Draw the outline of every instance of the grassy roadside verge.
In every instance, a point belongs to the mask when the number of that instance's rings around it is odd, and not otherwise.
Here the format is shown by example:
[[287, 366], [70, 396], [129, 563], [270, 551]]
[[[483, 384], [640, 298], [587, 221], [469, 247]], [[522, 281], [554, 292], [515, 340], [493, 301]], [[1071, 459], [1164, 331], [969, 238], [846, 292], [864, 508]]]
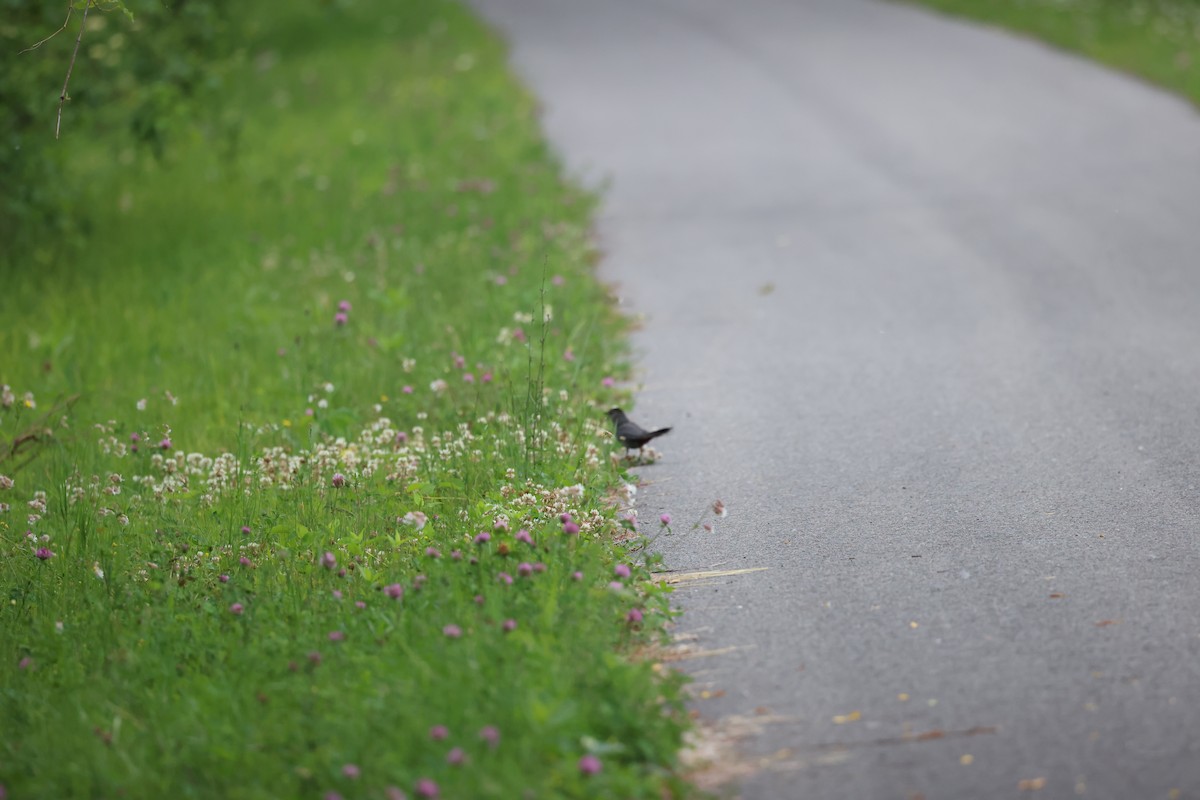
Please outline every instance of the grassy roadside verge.
[[1079, 52], [1089, 57], [1166, 87], [1200, 105], [1200, 3], [1195, 0], [1154, 0], [1132, 3], [1114, 0], [926, 0], [912, 0], [943, 12], [988, 23], [1035, 36], [1062, 48]]
[[0, 397], [0, 642], [0, 780], [10, 797], [654, 797], [688, 792], [673, 770], [685, 720], [676, 681], [620, 654], [659, 631], [667, 603], [628, 550], [610, 490], [622, 482], [600, 429], [623, 359], [621, 324], [589, 270], [589, 198], [562, 180], [537, 131], [534, 106], [504, 70], [501, 46], [457, 5], [433, 0], [396, 4], [368, 0], [353, 4], [278, 4], [239, 11], [247, 40], [231, 66], [221, 108], [236, 138], [181, 134], [162, 163], [147, 160], [114, 135], [68, 140], [81, 215], [92, 230], [83, 251], [45, 242], [33, 252], [2, 254]]

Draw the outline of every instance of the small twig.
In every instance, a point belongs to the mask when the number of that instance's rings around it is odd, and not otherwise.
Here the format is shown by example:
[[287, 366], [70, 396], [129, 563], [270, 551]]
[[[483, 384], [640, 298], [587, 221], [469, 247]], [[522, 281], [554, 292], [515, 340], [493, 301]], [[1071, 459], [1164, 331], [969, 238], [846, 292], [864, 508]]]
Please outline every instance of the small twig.
[[92, 4], [92, 0], [86, 0], [79, 32], [69, 65], [59, 103], [56, 127], [56, 141], [59, 137], [59, 133], [61, 125], [61, 118], [63, 106], [67, 97], [67, 88], [84, 31], [86, 27], [86, 18]]
[[66, 20], [60, 28], [48, 36], [18, 53], [22, 54], [33, 51], [53, 38], [65, 30], [69, 22], [73, 9], [71, 2], [69, 0]]

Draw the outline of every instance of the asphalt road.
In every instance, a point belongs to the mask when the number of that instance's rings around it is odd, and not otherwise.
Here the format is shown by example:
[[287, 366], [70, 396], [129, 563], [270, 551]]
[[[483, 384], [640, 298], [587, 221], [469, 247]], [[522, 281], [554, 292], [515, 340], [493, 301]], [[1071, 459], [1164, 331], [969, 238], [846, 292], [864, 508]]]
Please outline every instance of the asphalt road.
[[[674, 534], [659, 541], [671, 569], [767, 569], [693, 584], [676, 594], [694, 647], [725, 652], [681, 662], [694, 675], [702, 717], [742, 732], [739, 793], [744, 798], [1148, 798], [1200, 795], [1200, 114], [1153, 88], [1028, 41], [896, 5], [850, 0], [479, 0], [475, 4], [511, 37], [515, 64], [544, 102], [547, 132], [577, 175], [612, 179], [600, 222], [604, 277], [617, 282], [629, 311], [647, 316], [636, 340], [645, 382], [633, 417], [646, 426], [675, 425], [660, 463], [642, 468], [641, 517], [675, 516]], [[730, 509], [712, 533], [690, 527], [716, 497]]]

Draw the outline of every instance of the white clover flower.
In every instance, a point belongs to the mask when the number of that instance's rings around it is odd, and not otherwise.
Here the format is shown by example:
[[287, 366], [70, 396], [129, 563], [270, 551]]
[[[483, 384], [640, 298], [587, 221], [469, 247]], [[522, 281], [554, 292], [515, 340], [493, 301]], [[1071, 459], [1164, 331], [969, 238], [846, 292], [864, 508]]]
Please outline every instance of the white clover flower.
[[407, 373], [411, 373], [415, 367], [417, 363], [415, 359], [409, 358], [404, 358], [402, 361], [402, 370]]
[[147, 401], [144, 397], [136, 402], [136, 409], [139, 411], [144, 411], [147, 406]]
[[440, 393], [444, 391], [449, 387], [446, 381], [442, 379], [437, 379], [430, 383], [430, 389], [436, 393]]
[[0, 475], [0, 489], [4, 490], [11, 489], [14, 485], [14, 481], [11, 477], [4, 475]]
[[322, 387], [327, 394], [335, 392], [335, 387], [331, 382], [326, 382]]
[[405, 514], [401, 520], [404, 524], [412, 526], [419, 531], [423, 529], [427, 522], [427, 515], [420, 511], [410, 511]]
[[15, 396], [10, 386], [6, 384], [0, 389], [0, 406], [10, 409], [15, 402]]
[[514, 313], [513, 320], [519, 323], [526, 324], [532, 323], [533, 318], [532, 313], [521, 312], [519, 311]]
[[584, 495], [584, 488], [582, 484], [576, 484], [571, 486], [565, 487], [562, 490], [563, 495], [573, 498], [582, 498]]

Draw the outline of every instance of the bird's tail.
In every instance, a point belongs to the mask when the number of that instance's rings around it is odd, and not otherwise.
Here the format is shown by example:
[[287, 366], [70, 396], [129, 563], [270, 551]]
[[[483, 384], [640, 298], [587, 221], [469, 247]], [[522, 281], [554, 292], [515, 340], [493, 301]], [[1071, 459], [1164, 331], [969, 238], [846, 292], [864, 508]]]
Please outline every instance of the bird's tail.
[[648, 435], [648, 439], [652, 439], [658, 437], [667, 433], [673, 429], [670, 427], [666, 427], [650, 432]]

